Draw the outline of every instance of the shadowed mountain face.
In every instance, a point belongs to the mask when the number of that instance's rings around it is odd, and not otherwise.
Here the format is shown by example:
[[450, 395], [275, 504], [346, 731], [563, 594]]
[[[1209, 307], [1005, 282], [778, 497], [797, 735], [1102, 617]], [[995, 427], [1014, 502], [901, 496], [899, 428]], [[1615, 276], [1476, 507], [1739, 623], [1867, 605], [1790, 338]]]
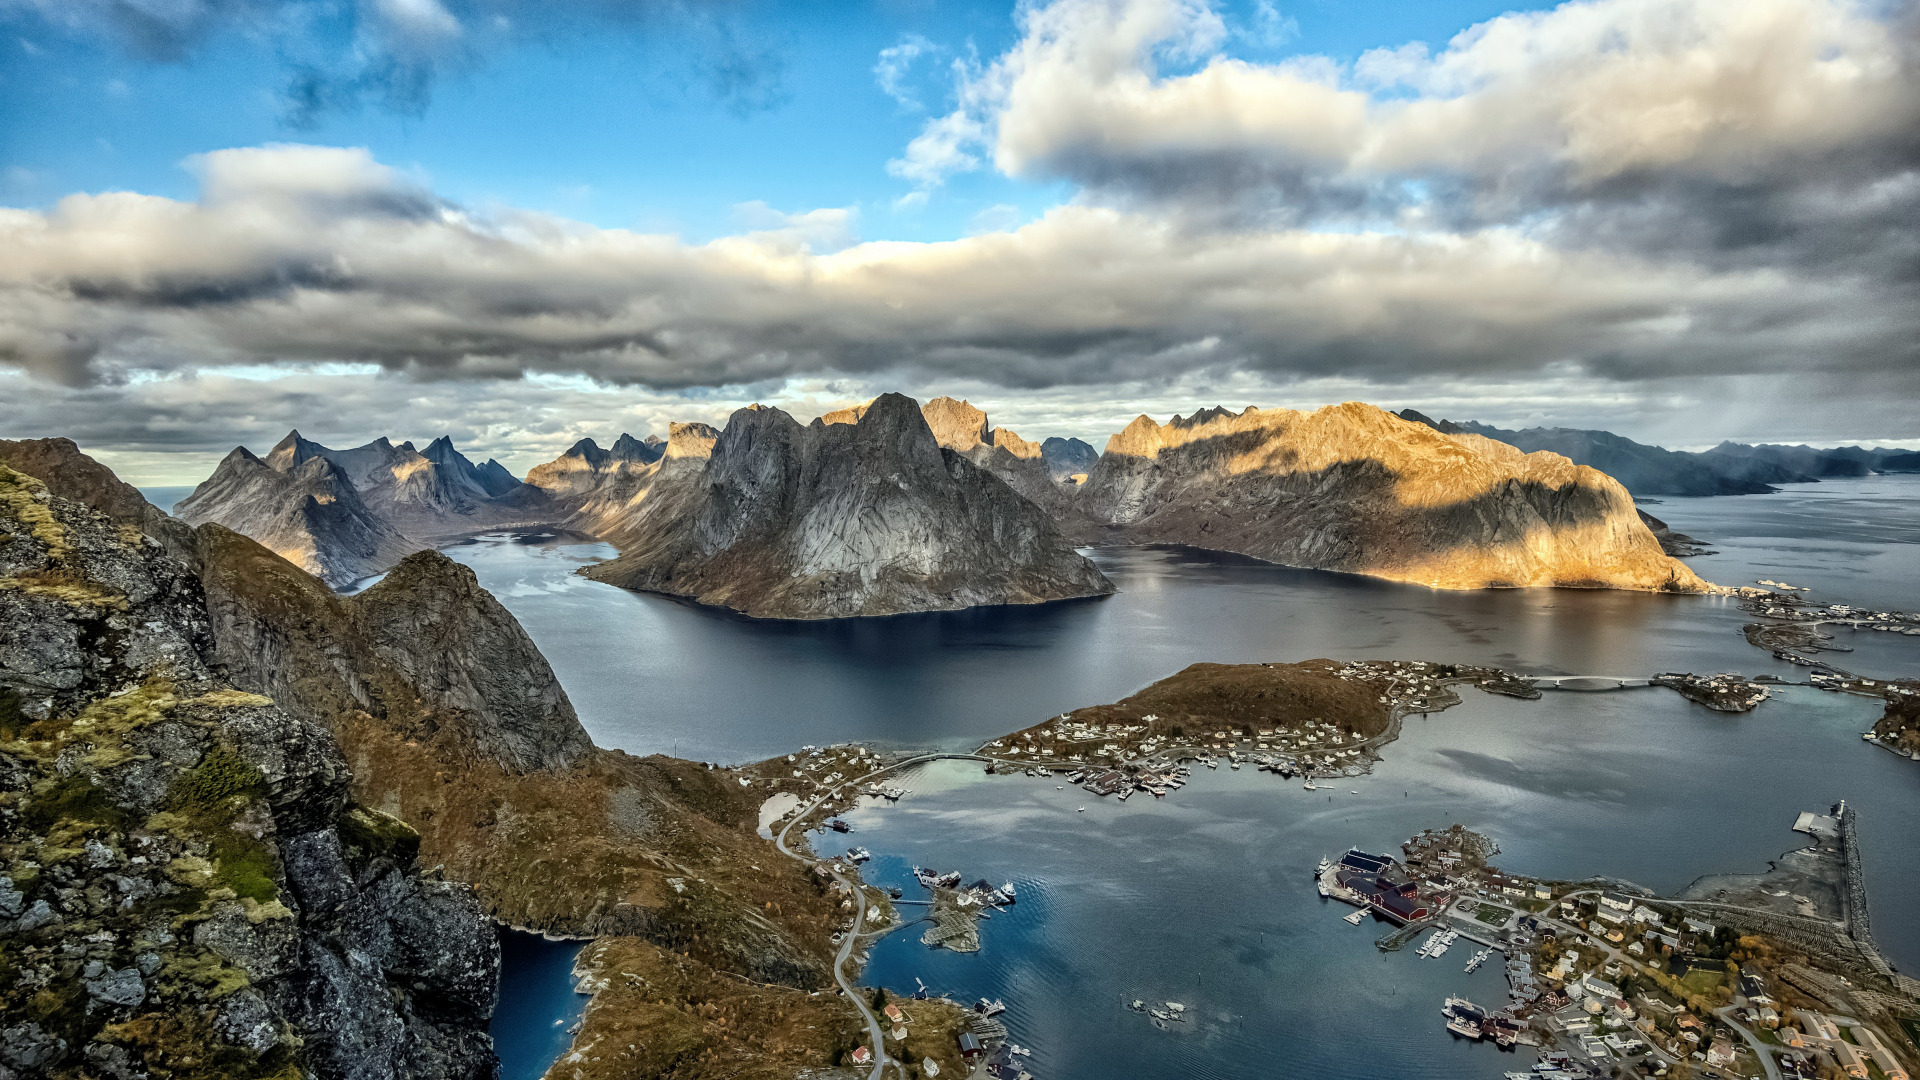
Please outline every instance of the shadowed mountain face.
[[1561, 428], [1501, 429], [1476, 422], [1437, 421], [1409, 408], [1397, 415], [1448, 434], [1473, 433], [1511, 445], [1525, 452], [1550, 451], [1609, 474], [1636, 496], [1697, 496], [1768, 493], [1778, 484], [1816, 482], [1820, 477], [1861, 476], [1878, 471], [1915, 471], [1915, 467], [1901, 462], [1913, 454], [1898, 450], [1868, 450], [1858, 447], [1819, 449], [1803, 446], [1749, 445], [1727, 442], [1703, 453], [1676, 451], [1638, 443], [1607, 431]]
[[409, 442], [396, 446], [384, 437], [350, 450], [334, 450], [306, 439], [293, 430], [262, 459], [239, 447], [176, 510], [189, 523], [216, 522], [254, 538], [336, 588], [384, 571], [409, 552], [491, 528], [539, 521], [538, 493], [526, 488], [494, 460], [478, 467], [457, 451], [449, 437], [437, 438], [422, 454]]
[[705, 423], [671, 423], [667, 441], [651, 436], [644, 442], [623, 434], [610, 450], [602, 450], [590, 439], [582, 440], [561, 457], [528, 472], [527, 486], [543, 493], [558, 527], [594, 535], [622, 547], [659, 515], [675, 513], [693, 489], [719, 433]]
[[[347, 757], [326, 728], [235, 684], [214, 658], [216, 634], [195, 569], [141, 533], [159, 511], [130, 501], [115, 479], [60, 440], [64, 447], [41, 447], [31, 463], [89, 500], [66, 498], [28, 474], [0, 465], [0, 532], [10, 537], [0, 558], [0, 737], [7, 802], [7, 843], [0, 846], [0, 911], [8, 944], [9, 977], [0, 981], [0, 1072], [19, 1077], [169, 1077], [186, 1080], [303, 1075], [322, 1080], [485, 1080], [499, 1069], [486, 1028], [495, 1004], [499, 954], [494, 929], [469, 888], [417, 872], [418, 835], [403, 822], [353, 802]], [[303, 572], [253, 546], [323, 595], [332, 596]], [[336, 469], [320, 459], [299, 468]]]
[[217, 522], [251, 537], [336, 589], [383, 571], [408, 554], [425, 546], [397, 529], [364, 503], [344, 468], [325, 456], [301, 453], [295, 433], [270, 456], [283, 465], [278, 468], [237, 447], [193, 493], [175, 507], [178, 518], [191, 524]]
[[1364, 404], [1350, 403], [1303, 414], [1287, 410], [1206, 411], [1162, 425], [1142, 416], [1111, 441], [1081, 494], [1083, 510], [1128, 541], [1181, 543], [1237, 552], [1289, 565], [1353, 572], [1451, 589], [1547, 585], [1701, 592], [1707, 585], [1661, 550], [1624, 489], [1606, 475], [1553, 454], [1523, 454], [1509, 446], [1474, 435], [1449, 436]]
[[1051, 436], [1041, 444], [1041, 454], [1051, 478], [1057, 483], [1070, 482], [1073, 476], [1091, 473], [1099, 458], [1099, 453], [1089, 444], [1076, 438], [1066, 439]]
[[763, 617], [822, 618], [1039, 602], [1111, 592], [1112, 585], [1072, 547], [1044, 512], [957, 451], [943, 449], [912, 399], [890, 393], [857, 410], [803, 427], [782, 411], [755, 406], [735, 412], [674, 512], [655, 514], [633, 532], [621, 558], [586, 570], [588, 576], [625, 587], [673, 594]]

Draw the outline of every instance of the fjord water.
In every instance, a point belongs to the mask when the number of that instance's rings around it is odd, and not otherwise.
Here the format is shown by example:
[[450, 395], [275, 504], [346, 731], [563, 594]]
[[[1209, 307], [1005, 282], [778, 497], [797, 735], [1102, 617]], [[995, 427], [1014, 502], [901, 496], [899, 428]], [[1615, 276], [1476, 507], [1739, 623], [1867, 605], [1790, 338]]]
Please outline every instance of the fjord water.
[[[887, 746], [964, 748], [1068, 709], [1117, 699], [1191, 663], [1377, 657], [1491, 663], [1531, 673], [1639, 675], [1667, 670], [1768, 672], [1799, 679], [1804, 673], [1745, 643], [1738, 603], [1722, 598], [1573, 590], [1440, 591], [1341, 574], [1284, 568], [1230, 555], [1171, 548], [1099, 548], [1090, 553], [1120, 590], [1111, 597], [1038, 606], [812, 623], [758, 621], [657, 596], [630, 593], [573, 575], [580, 565], [615, 554], [609, 546], [547, 537], [489, 537], [448, 549], [518, 616], [555, 668], [596, 742], [629, 750], [727, 762], [754, 760], [806, 745], [859, 739]], [[1792, 487], [1776, 495], [1671, 500], [1657, 508], [1674, 527], [1714, 544], [1722, 553], [1692, 563], [1709, 580], [1742, 585], [1764, 576], [1816, 587], [1821, 600], [1920, 607], [1920, 477], [1875, 477]], [[1920, 673], [1920, 638], [1842, 631], [1839, 639], [1858, 651], [1830, 658], [1865, 675]]]
[[[1496, 838], [1503, 867], [1544, 876], [1616, 875], [1668, 893], [1705, 873], [1757, 872], [1801, 839], [1787, 829], [1796, 814], [1846, 798], [1859, 809], [1876, 937], [1896, 965], [1920, 971], [1920, 846], [1920, 768], [1859, 740], [1879, 710], [1868, 700], [1792, 688], [1748, 716], [1715, 715], [1663, 690], [1556, 695], [1528, 704], [1467, 691], [1462, 706], [1408, 726], [1374, 774], [1314, 794], [1254, 771], [1206, 773], [1165, 802], [1103, 800], [1035, 778], [986, 776], [962, 763], [924, 767], [903, 781], [915, 791], [895, 807], [854, 811], [858, 841], [876, 853], [869, 878], [914, 890], [906, 869], [913, 862], [1017, 883], [1021, 902], [983, 927], [984, 951], [967, 957], [925, 949], [914, 926], [884, 940], [865, 973], [870, 984], [1007, 1000], [1014, 1040], [1034, 1048], [1034, 1072], [1050, 1079], [1116, 1075], [1493, 1077], [1525, 1060], [1451, 1039], [1439, 1025], [1439, 1001], [1450, 992], [1495, 1005], [1505, 996], [1497, 963], [1466, 976], [1464, 943], [1436, 962], [1372, 949], [1381, 927], [1350, 928], [1312, 892], [1311, 864], [1352, 844], [1387, 850], [1418, 829], [1461, 821]], [[450, 549], [527, 626], [601, 745], [732, 763], [853, 738], [898, 747], [965, 748], [1072, 707], [1117, 699], [1191, 662], [1377, 657], [1486, 662], [1535, 673], [1643, 675], [1669, 669], [1802, 675], [1744, 642], [1738, 605], [1725, 599], [1551, 590], [1449, 593], [1182, 549], [1096, 549], [1091, 554], [1122, 591], [1106, 599], [1023, 608], [826, 623], [764, 623], [590, 582], [572, 572], [610, 547], [549, 536], [486, 538]], [[1651, 511], [1719, 551], [1690, 562], [1707, 579], [1736, 586], [1764, 577], [1815, 588], [1818, 600], [1920, 610], [1920, 477], [1875, 477], [1790, 487], [1775, 495], [1665, 501]], [[581, 1005], [563, 974], [570, 947], [508, 948], [496, 1028], [511, 1080], [541, 1075]], [[1837, 664], [1870, 675], [1920, 674], [1920, 638], [1837, 630]], [[1120, 1003], [1131, 998], [1191, 1004], [1196, 1021], [1162, 1032]]]

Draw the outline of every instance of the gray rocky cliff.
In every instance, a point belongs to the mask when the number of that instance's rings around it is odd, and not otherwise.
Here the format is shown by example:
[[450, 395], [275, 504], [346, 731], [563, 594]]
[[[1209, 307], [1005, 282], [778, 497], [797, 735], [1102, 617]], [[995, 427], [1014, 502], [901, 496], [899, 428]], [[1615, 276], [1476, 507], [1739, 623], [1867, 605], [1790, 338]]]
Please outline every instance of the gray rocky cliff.
[[855, 422], [821, 420], [803, 427], [782, 411], [754, 406], [735, 413], [671, 513], [658, 513], [630, 534], [620, 558], [585, 571], [590, 577], [632, 588], [680, 595], [764, 618], [829, 618], [1047, 601], [1108, 593], [1113, 587], [1088, 560], [1077, 554], [1046, 513], [960, 453], [942, 448], [914, 401], [891, 393], [862, 408]]
[[233, 450], [211, 476], [175, 507], [177, 517], [190, 524], [216, 522], [247, 535], [336, 588], [378, 573], [424, 545], [401, 531], [366, 504], [344, 468], [324, 455], [301, 456], [298, 444], [274, 455], [286, 468], [276, 468], [240, 447]]
[[582, 440], [559, 459], [535, 468], [528, 474], [528, 485], [545, 493], [558, 527], [592, 535], [621, 547], [648, 528], [654, 518], [676, 514], [697, 486], [698, 479], [719, 433], [705, 423], [671, 423], [668, 438], [639, 441], [624, 433], [610, 450], [603, 450], [590, 440]]
[[1050, 476], [1057, 483], [1072, 483], [1072, 476], [1090, 474], [1098, 462], [1099, 452], [1089, 444], [1076, 438], [1066, 439], [1050, 436], [1041, 445], [1041, 455]]
[[0, 465], [0, 862], [0, 948], [11, 976], [0, 985], [0, 1079], [169, 1076], [193, 1080], [304, 1075], [359, 1080], [481, 1080], [498, 1070], [487, 1030], [499, 965], [495, 936], [470, 889], [423, 879], [413, 866], [418, 837], [404, 824], [348, 802], [351, 774], [333, 735], [262, 696], [235, 688], [211, 666], [217, 635], [194, 569], [134, 523], [144, 512], [96, 484], [106, 512], [56, 494], [32, 477]]

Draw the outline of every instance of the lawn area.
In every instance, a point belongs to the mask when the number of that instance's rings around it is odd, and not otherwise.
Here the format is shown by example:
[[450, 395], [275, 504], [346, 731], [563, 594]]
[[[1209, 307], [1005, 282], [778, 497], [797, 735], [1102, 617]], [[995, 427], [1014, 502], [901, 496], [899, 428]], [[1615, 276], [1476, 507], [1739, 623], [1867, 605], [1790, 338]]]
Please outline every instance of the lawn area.
[[1508, 909], [1488, 904], [1480, 904], [1475, 915], [1476, 920], [1489, 926], [1498, 927], [1505, 924], [1509, 916]]
[[1689, 992], [1706, 997], [1723, 984], [1725, 977], [1724, 972], [1720, 972], [1695, 968], [1689, 971], [1678, 980]]

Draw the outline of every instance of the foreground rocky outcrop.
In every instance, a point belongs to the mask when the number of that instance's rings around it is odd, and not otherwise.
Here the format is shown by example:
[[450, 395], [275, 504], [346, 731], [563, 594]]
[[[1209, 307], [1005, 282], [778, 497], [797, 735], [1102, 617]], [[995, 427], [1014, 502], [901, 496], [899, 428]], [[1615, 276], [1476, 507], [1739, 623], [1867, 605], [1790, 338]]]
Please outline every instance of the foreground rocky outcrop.
[[780, 410], [754, 406], [735, 412], [673, 512], [650, 515], [629, 533], [621, 558], [582, 571], [589, 577], [630, 588], [682, 596], [764, 618], [827, 618], [1039, 602], [1111, 592], [1112, 586], [1067, 540], [1043, 511], [958, 451], [943, 449], [914, 401], [890, 393], [869, 404], [853, 423], [818, 420], [804, 427]]
[[[486, 1030], [497, 966], [492, 919], [602, 941], [708, 987], [749, 986], [779, 1014], [800, 1001], [829, 1024], [779, 1048], [751, 1024], [704, 1023], [678, 1032], [663, 1075], [702, 1075], [750, 1052], [798, 1066], [832, 1064], [852, 1012], [807, 994], [830, 982], [828, 938], [842, 917], [829, 880], [778, 854], [754, 832], [765, 793], [730, 772], [663, 757], [641, 759], [592, 746], [546, 662], [510, 615], [459, 565], [432, 551], [410, 556], [368, 592], [346, 598], [253, 540], [213, 523], [190, 529], [158, 512], [65, 440], [0, 448], [55, 478], [70, 501], [29, 477], [0, 471], [0, 858], [0, 964], [23, 981], [0, 992], [0, 1077], [457, 1077], [493, 1075]], [[631, 1020], [603, 1009], [586, 1039]], [[191, 547], [178, 558], [148, 528]]]
[[1305, 413], [1250, 408], [1238, 414], [1215, 408], [1162, 425], [1144, 416], [1113, 437], [1081, 494], [1081, 509], [1102, 526], [1099, 535], [1130, 542], [1176, 543], [1232, 551], [1288, 565], [1343, 571], [1456, 589], [1542, 585], [1696, 592], [1709, 586], [1661, 550], [1624, 488], [1604, 474], [1551, 453], [1524, 454], [1513, 447], [1474, 435], [1447, 435], [1364, 404], [1350, 403]]
[[497, 1068], [486, 1028], [494, 1001], [499, 956], [493, 930], [469, 887], [423, 878], [414, 867], [418, 836], [402, 822], [352, 802], [348, 764], [330, 732], [230, 683], [214, 668], [215, 633], [194, 568], [142, 529], [157, 511], [133, 500], [67, 447], [42, 447], [37, 463], [67, 490], [90, 492], [113, 514], [56, 494], [39, 479], [0, 465], [0, 933], [0, 1077], [349, 1078], [485, 1078]]

